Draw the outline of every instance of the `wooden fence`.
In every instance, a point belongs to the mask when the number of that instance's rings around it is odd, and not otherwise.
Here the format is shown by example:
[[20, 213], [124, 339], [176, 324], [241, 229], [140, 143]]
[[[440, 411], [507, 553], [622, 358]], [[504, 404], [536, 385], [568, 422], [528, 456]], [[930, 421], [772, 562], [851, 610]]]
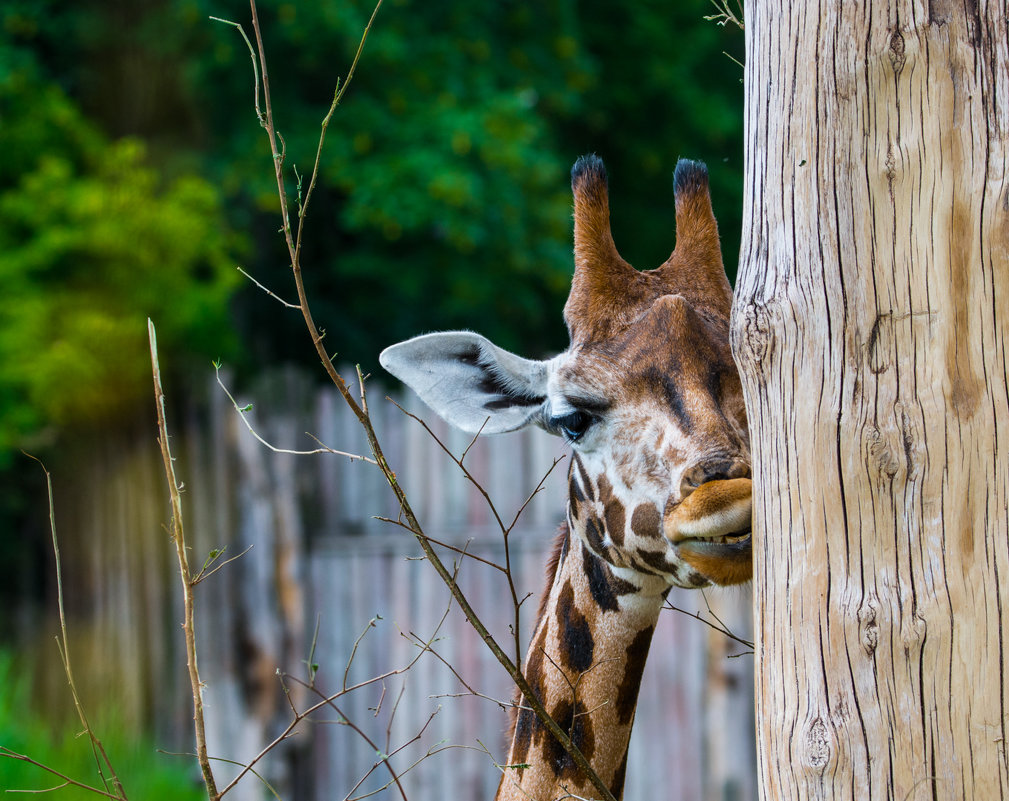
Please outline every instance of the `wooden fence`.
[[[510, 681], [455, 607], [450, 609], [448, 592], [406, 531], [378, 517], [397, 518], [396, 504], [376, 467], [329, 454], [301, 456], [272, 452], [253, 439], [216, 385], [198, 410], [171, 421], [194, 566], [214, 548], [227, 547], [226, 558], [250, 549], [197, 587], [199, 647], [212, 754], [245, 764], [286, 727], [292, 712], [318, 700], [314, 690], [277, 676], [278, 670], [306, 679], [309, 663], [319, 664], [314, 686], [327, 695], [408, 664], [418, 655], [417, 639], [435, 642], [408, 670], [348, 693], [299, 726], [297, 735], [254, 767], [288, 801], [339, 799], [376, 791], [391, 780], [383, 756], [401, 776], [402, 790], [410, 801], [492, 799], [505, 753], [506, 715], [494, 700], [511, 698]], [[179, 623], [181, 602], [167, 531], [167, 498], [153, 430], [141, 442], [109, 442], [82, 455], [76, 476], [56, 476], [57, 514], [72, 605], [77, 668], [94, 696], [111, 692], [132, 721], [153, 726], [167, 749], [186, 745], [191, 720]], [[755, 798], [752, 683], [752, 658], [728, 638], [684, 613], [665, 611], [654, 638], [632, 739], [625, 798], [732, 801]], [[503, 561], [502, 538], [486, 501], [444, 454], [433, 438], [374, 389], [369, 401], [380, 437], [428, 535], [486, 559]], [[364, 438], [334, 392], [314, 390], [294, 371], [259, 381], [239, 400], [255, 404], [247, 417], [263, 437], [281, 448], [315, 448], [306, 431], [339, 450], [366, 453]], [[482, 439], [465, 461], [509, 522], [564, 449], [556, 439], [536, 431]], [[522, 607], [523, 648], [542, 587], [545, 556], [563, 512], [565, 458], [525, 510], [510, 540], [519, 595], [534, 594]], [[511, 595], [501, 573], [472, 559], [459, 563], [459, 582], [492, 632], [513, 649]], [[750, 636], [749, 591], [706, 590], [707, 603], [734, 632]], [[464, 451], [470, 438], [450, 430], [407, 396], [400, 402], [423, 416], [453, 453]], [[238, 800], [271, 797], [257, 779], [248, 775], [231, 796]], [[687, 611], [706, 610], [700, 592], [673, 591], [669, 601]], [[225, 782], [237, 769], [223, 762], [217, 768]], [[373, 797], [402, 798], [400, 791], [389, 787]]]

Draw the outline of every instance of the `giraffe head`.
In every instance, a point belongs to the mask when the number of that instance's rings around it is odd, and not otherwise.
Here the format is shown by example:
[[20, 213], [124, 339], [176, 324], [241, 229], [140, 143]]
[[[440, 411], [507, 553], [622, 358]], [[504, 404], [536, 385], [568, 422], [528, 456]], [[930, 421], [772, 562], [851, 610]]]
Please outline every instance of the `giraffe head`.
[[741, 387], [729, 346], [730, 288], [724, 272], [705, 165], [681, 159], [675, 171], [676, 247], [669, 259], [655, 270], [637, 271], [619, 256], [610, 233], [607, 179], [601, 159], [591, 156], [579, 159], [571, 170], [575, 209], [575, 272], [564, 314], [571, 338], [568, 349], [550, 360], [536, 361], [515, 356], [473, 332], [447, 332], [423, 335], [385, 349], [380, 358], [383, 367], [409, 385], [435, 412], [468, 433], [495, 434], [535, 425], [567, 440], [574, 452], [569, 478], [568, 522], [591, 550], [623, 578], [653, 576], [660, 584], [686, 586], [739, 583], [751, 577], [750, 532], [751, 518], [748, 437]]

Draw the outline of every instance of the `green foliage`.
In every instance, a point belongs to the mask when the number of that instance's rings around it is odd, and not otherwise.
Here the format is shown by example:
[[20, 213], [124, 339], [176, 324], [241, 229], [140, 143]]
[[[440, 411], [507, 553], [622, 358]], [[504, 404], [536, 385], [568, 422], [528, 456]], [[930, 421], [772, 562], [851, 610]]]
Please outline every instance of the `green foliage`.
[[[702, 19], [712, 11], [707, 2], [614, 4], [601, 0], [519, 4], [387, 0], [379, 15], [356, 80], [330, 130], [323, 166], [324, 188], [310, 214], [306, 274], [318, 319], [331, 326], [332, 348], [371, 367], [377, 350], [392, 341], [434, 328], [475, 327], [505, 346], [538, 356], [566, 344], [560, 313], [572, 274], [569, 167], [583, 153], [597, 151], [609, 164], [617, 244], [637, 267], [656, 267], [673, 248], [671, 175], [679, 155], [708, 161], [730, 267], [734, 268], [740, 214], [742, 98], [741, 69], [720, 51], [742, 52], [741, 36]], [[287, 143], [287, 161], [306, 171], [315, 151], [318, 126], [339, 75], [345, 74], [372, 6], [371, 0], [308, 4], [263, 0], [260, 5], [278, 120]], [[263, 169], [263, 136], [252, 116], [246, 48], [236, 32], [221, 25], [213, 34], [215, 59], [198, 59], [200, 104], [214, 111], [222, 186], [251, 191], [260, 210], [276, 209], [269, 171]], [[262, 318], [251, 329], [265, 330]]]
[[[388, 0], [379, 15], [354, 82], [328, 133], [321, 189], [309, 214], [305, 268], [316, 317], [329, 326], [333, 349], [370, 367], [382, 346], [430, 327], [476, 327], [508, 346], [541, 352], [559, 346], [564, 337], [560, 309], [570, 276], [570, 198], [567, 173], [573, 158], [558, 150], [549, 117], [573, 111], [590, 77], [590, 67], [573, 34], [574, 2], [549, 4], [535, 14], [516, 4], [428, 3]], [[321, 118], [351, 60], [373, 5], [369, 1], [297, 4], [265, 0], [259, 4], [270, 65], [276, 116], [287, 146], [287, 165], [307, 173], [314, 157]], [[253, 116], [248, 53], [236, 31], [220, 24], [212, 31], [214, 60], [198, 60], [200, 104], [214, 113], [216, 167], [223, 187], [251, 193], [258, 211], [275, 215], [277, 203], [263, 151], [263, 135]], [[251, 311], [252, 340], [265, 321]], [[289, 168], [289, 192], [296, 194], [293, 171]], [[283, 254], [274, 250], [274, 264], [283, 264]], [[266, 305], [264, 315], [276, 317], [276, 310]], [[304, 338], [290, 337], [304, 349]]]
[[46, 427], [63, 428], [110, 421], [151, 393], [145, 319], [155, 318], [167, 349], [208, 354], [228, 350], [233, 342], [228, 317], [228, 298], [237, 281], [217, 190], [204, 179], [186, 174], [165, 182], [145, 160], [145, 146], [135, 138], [111, 142], [101, 135], [57, 86], [42, 81], [32, 63], [27, 62], [0, 75], [0, 150], [7, 155], [0, 168], [0, 333], [0, 454]]
[[[0, 651], [0, 746], [29, 757], [91, 787], [101, 787], [88, 737], [78, 736], [80, 722], [68, 719], [63, 725], [41, 719], [32, 707], [29, 672], [15, 669], [15, 661], [9, 653]], [[94, 715], [93, 722], [115, 768], [130, 798], [136, 801], [168, 799], [175, 801], [197, 801], [205, 796], [196, 782], [191, 761], [159, 754], [151, 741], [126, 730], [113, 711], [106, 710]], [[63, 781], [32, 764], [0, 756], [0, 787], [7, 791], [32, 791], [59, 786]], [[60, 801], [91, 801], [101, 797], [78, 788], [68, 787], [45, 795]]]

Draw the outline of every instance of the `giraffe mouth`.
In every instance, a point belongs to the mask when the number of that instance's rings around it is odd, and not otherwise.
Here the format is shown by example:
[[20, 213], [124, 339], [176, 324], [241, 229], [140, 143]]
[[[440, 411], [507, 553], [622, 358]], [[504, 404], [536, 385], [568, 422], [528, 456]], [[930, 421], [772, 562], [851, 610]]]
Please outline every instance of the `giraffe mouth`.
[[669, 540], [678, 546], [727, 546], [736, 551], [749, 547], [752, 521], [752, 485], [749, 478], [737, 478], [707, 482], [699, 487], [666, 515], [664, 522], [664, 533]]
[[709, 482], [701, 485], [664, 517], [664, 534], [675, 545], [680, 558], [708, 580], [719, 585], [739, 584], [752, 578], [751, 539], [752, 513], [752, 483], [747, 477]]

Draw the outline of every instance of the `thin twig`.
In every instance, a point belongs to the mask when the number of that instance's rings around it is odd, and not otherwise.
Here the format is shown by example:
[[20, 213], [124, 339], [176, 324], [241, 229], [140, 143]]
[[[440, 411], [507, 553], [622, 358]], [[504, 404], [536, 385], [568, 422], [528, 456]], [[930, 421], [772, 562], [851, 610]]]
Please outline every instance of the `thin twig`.
[[[113, 797], [126, 801], [127, 797], [121, 782], [107, 754], [101, 741], [94, 732], [87, 717], [75, 684], [71, 664], [63, 592], [63, 587], [60, 554], [55, 522], [55, 508], [51, 476], [43, 462], [35, 456], [22, 451], [27, 456], [39, 464], [46, 476], [51, 535], [55, 565], [58, 608], [62, 638], [57, 638], [57, 645], [77, 713], [84, 731], [88, 735], [99, 777], [108, 792], [111, 779], [112, 785]], [[105, 772], [106, 767], [111, 778], [106, 780]]]
[[749, 648], [754, 648], [754, 643], [739, 637], [734, 634], [722, 625], [717, 625], [707, 620], [697, 612], [692, 613], [676, 606], [667, 600], [665, 603], [664, 608], [681, 613], [694, 618], [731, 639]]
[[309, 685], [314, 687], [315, 681], [319, 666], [315, 661], [315, 656], [321, 624], [321, 612], [317, 616], [317, 620], [312, 639], [306, 665], [308, 669], [309, 681]]
[[383, 681], [382, 690], [379, 699], [375, 707], [370, 707], [369, 710], [373, 712], [373, 717], [377, 718], [381, 711], [382, 706], [387, 693], [388, 687]]
[[[263, 784], [278, 801], [282, 801], [280, 795], [268, 780], [260, 773], [254, 770], [249, 771], [263, 783]], [[167, 756], [188, 757], [196, 757], [196, 754], [191, 752], [173, 752], [158, 748], [156, 752]], [[215, 757], [213, 756], [209, 758], [215, 762], [219, 762], [239, 767], [243, 766], [241, 762], [221, 757]]]
[[[422, 533], [421, 536], [423, 536], [430, 542], [438, 546], [501, 571], [503, 573], [507, 573], [506, 568], [493, 561], [480, 557], [465, 550], [442, 541]], [[405, 529], [416, 535], [416, 534], [405, 522], [381, 516], [376, 516], [372, 519], [391, 524]], [[467, 544], [472, 541], [470, 539]]]
[[557, 457], [524, 502], [517, 511], [510, 525], [502, 533], [505, 557], [505, 571], [508, 581], [509, 590], [512, 597], [514, 613], [513, 630], [513, 636], [515, 648], [515, 659], [518, 664], [521, 660], [520, 633], [520, 615], [522, 603], [525, 599], [519, 601], [511, 567], [510, 534], [517, 524], [519, 519], [533, 499], [542, 489], [545, 483], [563, 457]]
[[[253, 767], [282, 742], [289, 738], [300, 723], [319, 710], [328, 706], [336, 709], [333, 703], [342, 696], [378, 682], [383, 682], [388, 678], [408, 672], [426, 652], [430, 643], [435, 640], [448, 615], [451, 608], [450, 604], [437, 625], [426, 647], [421, 648], [405, 666], [370, 678], [352, 686], [346, 686], [336, 693], [323, 697], [321, 692], [317, 687], [294, 676], [286, 676], [292, 681], [321, 697], [319, 701], [296, 714], [286, 728], [274, 740], [269, 743], [250, 761], [244, 764], [241, 770], [221, 792], [218, 798], [224, 795], [237, 785], [247, 772], [253, 771]], [[345, 719], [344, 715], [337, 709], [337, 713]]]
[[[334, 93], [334, 97], [329, 110], [322, 122], [315, 160], [308, 188], [305, 194], [304, 202], [300, 210], [296, 243], [292, 250], [292, 265], [296, 270], [300, 270], [300, 259], [304, 222], [310, 200], [315, 188], [327, 129], [332, 117], [340, 103], [352, 80], [369, 34], [383, 0], [377, 0], [370, 18], [364, 29], [356, 52], [346, 78], [342, 83], [338, 80]], [[264, 86], [266, 82], [265, 69], [264, 70]], [[262, 56], [262, 46], [260, 41], [260, 51]]]
[[355, 640], [353, 647], [344, 672], [343, 683], [343, 691], [347, 692], [347, 686], [348, 676], [359, 645], [367, 633], [373, 628], [375, 628], [376, 621], [382, 619], [381, 616], [375, 616], [369, 622], [365, 628]]
[[241, 267], [236, 267], [236, 269], [263, 291], [286, 307], [293, 309], [300, 310], [300, 308], [297, 304], [293, 304], [283, 299], [271, 290], [258, 281]]
[[[0, 746], [0, 756], [32, 764], [64, 781], [63, 787], [69, 785], [77, 787], [100, 796], [120, 801], [123, 797], [83, 783], [73, 779], [48, 766], [22, 754], [15, 752], [4, 746]], [[5, 792], [48, 792], [42, 791], [7, 790]], [[61, 789], [57, 787], [48, 791]]]
[[717, 614], [712, 608], [705, 592], [701, 588], [700, 593], [705, 603], [708, 612], [717, 622], [725, 634], [734, 640], [751, 648], [755, 647], [753, 642], [741, 638], [733, 634], [730, 630], [728, 626]]
[[205, 565], [200, 571], [192, 580], [193, 587], [213, 575], [227, 565], [239, 559], [248, 553], [254, 546], [254, 542], [240, 553], [226, 560], [209, 571], [205, 570], [210, 564]]
[[387, 398], [407, 416], [417, 422], [451, 460], [462, 472], [465, 477], [483, 497], [499, 529], [503, 532], [508, 531], [493, 501], [488, 492], [461, 461], [421, 417], [410, 412], [391, 398]]
[[254, 72], [254, 105], [257, 118], [261, 125], [263, 124], [263, 116], [260, 110], [259, 95], [259, 79], [258, 68], [256, 62], [255, 52], [241, 24], [228, 20], [212, 16], [209, 16], [211, 20], [220, 22], [235, 27], [239, 32], [247, 45], [250, 55]]
[[458, 459], [458, 463], [461, 465], [464, 461], [468, 453], [478, 440], [482, 434], [485, 427], [491, 418], [487, 417], [481, 425], [467, 446]]
[[[420, 739], [424, 732], [440, 709], [440, 708], [429, 716], [423, 727], [415, 737], [399, 746], [396, 750], [384, 756], [383, 761], [387, 763], [390, 758]], [[428, 758], [456, 746], [445, 746], [438, 749], [437, 745], [430, 747], [425, 754], [399, 773], [399, 776], [403, 776]], [[393, 779], [386, 784], [367, 793], [357, 796], [347, 796], [346, 801], [358, 801], [376, 795], [391, 786]], [[368, 775], [377, 767], [376, 763]], [[395, 783], [399, 784], [397, 776]]]
[[214, 801], [220, 797], [208, 755], [202, 697], [202, 685], [197, 664], [195, 625], [195, 604], [193, 594], [194, 585], [188, 564], [182, 514], [181, 492], [174, 471], [174, 461], [170, 449], [157, 348], [156, 334], [153, 322], [148, 318], [149, 338], [155, 399], [158, 419], [159, 439], [171, 501], [173, 538], [183, 587], [184, 613], [183, 627], [187, 654], [187, 664], [194, 707], [194, 725], [198, 760], [209, 797]]
[[[471, 696], [481, 698], [492, 702], [499, 706], [504, 712], [511, 708], [520, 709], [526, 708], [512, 701], [504, 701], [479, 692], [472, 688], [450, 662], [443, 657], [433, 648], [429, 647], [428, 649], [432, 655], [448, 668], [455, 677], [465, 688], [467, 692], [463, 694], [456, 693], [456, 694], [449, 693], [437, 694], [429, 696], [431, 698], [452, 697]], [[403, 636], [416, 638], [412, 633], [409, 635], [403, 634]]]
[[313, 455], [323, 453], [328, 453], [349, 458], [352, 462], [357, 460], [373, 464], [377, 464], [374, 459], [357, 454], [336, 450], [324, 445], [317, 437], [312, 436], [322, 447], [316, 449], [303, 451], [280, 448], [273, 445], [260, 436], [249, 422], [246, 413], [251, 410], [251, 406], [240, 407], [222, 380], [220, 374], [221, 363], [214, 361], [215, 374], [217, 382], [233, 405], [240, 418], [250, 433], [262, 444], [273, 452], [294, 455]]
[[718, 25], [724, 27], [727, 23], [732, 23], [742, 30], [744, 29], [743, 10], [742, 4], [740, 0], [736, 0], [736, 9], [731, 8], [728, 0], [710, 0], [711, 4], [716, 8], [718, 13], [704, 16], [705, 21], [713, 21]]

